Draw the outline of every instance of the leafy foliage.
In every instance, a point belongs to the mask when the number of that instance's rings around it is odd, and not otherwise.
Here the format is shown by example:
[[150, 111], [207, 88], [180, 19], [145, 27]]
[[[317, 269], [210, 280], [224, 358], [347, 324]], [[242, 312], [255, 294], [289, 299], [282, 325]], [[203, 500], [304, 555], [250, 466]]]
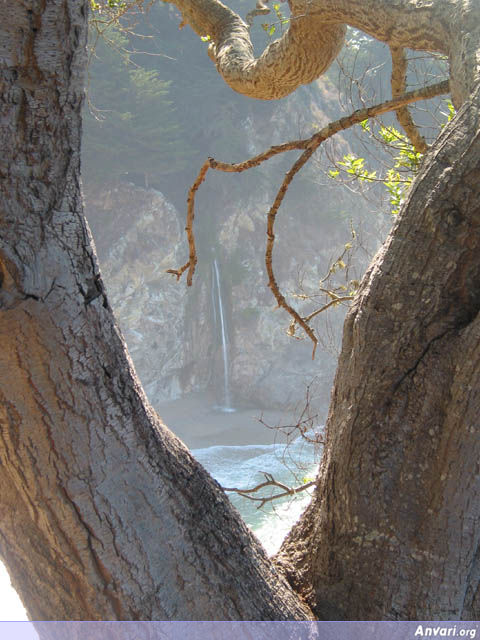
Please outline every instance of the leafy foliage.
[[124, 0], [105, 0], [102, 2], [98, 2], [95, 0], [90, 0], [90, 6], [92, 11], [101, 13], [105, 9], [121, 9], [126, 8], [127, 4]]
[[397, 215], [405, 199], [411, 184], [420, 165], [423, 155], [415, 150], [408, 138], [394, 127], [381, 125], [373, 133], [369, 121], [364, 121], [360, 125], [364, 131], [377, 139], [382, 141], [393, 154], [393, 164], [384, 172], [383, 176], [377, 177], [377, 170], [369, 171], [365, 166], [365, 159], [350, 153], [344, 155], [342, 160], [337, 162], [335, 168], [329, 170], [329, 176], [335, 180], [343, 174], [361, 182], [382, 182], [388, 193], [391, 215]]
[[270, 37], [273, 36], [276, 31], [278, 24], [283, 32], [283, 26], [289, 25], [290, 19], [284, 15], [281, 11], [279, 3], [274, 3], [272, 7], [275, 13], [277, 19], [277, 23], [262, 23], [262, 28]]

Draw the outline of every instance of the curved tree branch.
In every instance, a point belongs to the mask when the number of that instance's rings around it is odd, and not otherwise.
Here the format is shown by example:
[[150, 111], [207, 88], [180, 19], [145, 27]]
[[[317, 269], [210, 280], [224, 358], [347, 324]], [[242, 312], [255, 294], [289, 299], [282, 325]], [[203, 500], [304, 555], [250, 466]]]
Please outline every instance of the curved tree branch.
[[[317, 481], [311, 481], [295, 487], [290, 487], [278, 481], [269, 473], [263, 472], [265, 477], [265, 481], [250, 489], [232, 488], [222, 488], [226, 492], [232, 492], [248, 499], [259, 503], [257, 508], [261, 508], [268, 502], [288, 496], [292, 497], [314, 486]], [[267, 487], [277, 487], [283, 490], [279, 493], [275, 493], [267, 496], [254, 496], [253, 494]]]
[[182, 14], [184, 22], [188, 23], [199, 36], [209, 35], [212, 41], [209, 50], [209, 54], [226, 83], [236, 91], [247, 96], [266, 100], [280, 98], [292, 93], [300, 84], [308, 84], [325, 72], [338, 54], [343, 44], [346, 29], [343, 24], [326, 24], [322, 14], [314, 15], [303, 7], [301, 12], [293, 16], [289, 28], [283, 36], [269, 45], [259, 58], [255, 58], [249, 32], [249, 27], [237, 14], [217, 0], [166, 0], [176, 5]]
[[[193, 227], [194, 215], [195, 194], [204, 180], [209, 169], [214, 169], [219, 171], [239, 173], [259, 165], [276, 155], [295, 149], [304, 151], [286, 174], [268, 214], [267, 223], [267, 239], [265, 261], [268, 278], [268, 285], [276, 299], [278, 306], [285, 309], [293, 318], [292, 333], [296, 324], [302, 327], [314, 344], [312, 358], [314, 358], [318, 340], [308, 323], [319, 311], [303, 317], [288, 303], [278, 287], [273, 270], [272, 259], [275, 236], [274, 227], [276, 215], [292, 180], [323, 142], [337, 133], [365, 120], [397, 109], [409, 103], [443, 94], [449, 92], [449, 82], [445, 81], [434, 85], [410, 92], [404, 95], [368, 108], [364, 108], [329, 124], [309, 138], [293, 141], [276, 146], [241, 163], [230, 164], [218, 162], [212, 158], [208, 158], [203, 165], [195, 181], [189, 190], [186, 229], [189, 245], [189, 260], [180, 268], [166, 270], [179, 279], [188, 268], [187, 285], [191, 286], [197, 260]], [[332, 306], [333, 302], [322, 307], [323, 311]]]
[[[390, 46], [392, 62], [392, 70], [391, 79], [392, 97], [395, 98], [405, 93], [406, 88], [407, 60], [404, 48]], [[426, 153], [428, 146], [425, 140], [418, 130], [409, 111], [407, 106], [402, 106], [396, 110], [396, 115], [399, 123], [403, 128], [415, 149], [417, 153]]]
[[182, 24], [188, 24], [200, 36], [210, 35], [212, 43], [209, 48], [209, 54], [226, 83], [237, 92], [259, 99], [272, 99], [284, 97], [294, 91], [299, 85], [309, 83], [323, 74], [337, 56], [343, 44], [347, 23], [395, 47], [407, 47], [449, 54], [449, 21], [437, 19], [440, 13], [448, 11], [448, 0], [438, 0], [433, 6], [414, 0], [400, 0], [394, 3], [387, 3], [383, 0], [290, 0], [291, 18], [289, 27], [282, 37], [269, 45], [259, 57], [255, 58], [248, 27], [241, 17], [218, 0], [164, 0], [176, 5], [182, 14]]

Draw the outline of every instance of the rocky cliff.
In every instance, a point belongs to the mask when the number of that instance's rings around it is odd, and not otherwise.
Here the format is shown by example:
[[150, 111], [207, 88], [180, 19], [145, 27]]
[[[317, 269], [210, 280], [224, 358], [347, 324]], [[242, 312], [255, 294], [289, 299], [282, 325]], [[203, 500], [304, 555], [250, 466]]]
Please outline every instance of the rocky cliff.
[[185, 363], [185, 314], [187, 298], [185, 289], [175, 283], [164, 271], [182, 258], [185, 250], [181, 240], [181, 230], [176, 210], [160, 192], [138, 188], [130, 184], [120, 183], [94, 191], [86, 189], [86, 213], [93, 233], [110, 302], [116, 314], [127, 342], [129, 350], [146, 392], [154, 404], [179, 397], [183, 392], [181, 378]]
[[[135, 120], [122, 112], [145, 97], [137, 86], [124, 88], [132, 79], [119, 67], [114, 79], [106, 62], [91, 83], [99, 82], [107, 101], [115, 77], [117, 91], [126, 96], [134, 91], [116, 116], [129, 128], [128, 153], [117, 142], [119, 128], [109, 127], [108, 110], [102, 122], [87, 117], [84, 162], [86, 213], [92, 228], [111, 301], [125, 335], [134, 364], [154, 406], [194, 391], [208, 391], [214, 404], [225, 405], [225, 384], [230, 385], [231, 405], [283, 408], [302, 402], [306, 386], [316, 378], [314, 405], [325, 413], [329, 397], [344, 309], [329, 310], [329, 321], [318, 330], [326, 348], [318, 347], [316, 360], [312, 363], [310, 341], [288, 337], [289, 318], [277, 305], [269, 289], [264, 264], [267, 214], [284, 175], [298, 156], [297, 151], [241, 175], [209, 173], [197, 196], [195, 229], [199, 261], [192, 288], [164, 272], [185, 262], [188, 248], [184, 233], [187, 191], [207, 155], [226, 162], [240, 162], [274, 144], [309, 135], [339, 115], [338, 90], [328, 77], [301, 88], [289, 97], [273, 103], [249, 100], [234, 93], [221, 82], [206, 54], [205, 45], [185, 32], [178, 33], [178, 14], [163, 5], [154, 7], [143, 29], [153, 28], [150, 46], [161, 46], [161, 56], [147, 58], [146, 64], [154, 64], [158, 78], [168, 80], [157, 117], [154, 102]], [[350, 220], [358, 230], [366, 207], [332, 184], [319, 169], [326, 152], [296, 177], [277, 216], [274, 266], [281, 289], [294, 306], [312, 311], [313, 305], [294, 294], [315, 290], [330, 264], [350, 238]], [[343, 137], [335, 142], [337, 158], [350, 149]], [[149, 141], [151, 132], [150, 156], [141, 156]], [[108, 129], [110, 138], [99, 139]], [[140, 138], [138, 149], [134, 149], [137, 134]], [[164, 141], [163, 127], [169, 132]]]
[[[285, 161], [273, 161], [250, 176], [209, 175], [204, 191], [199, 192], [196, 221], [199, 262], [192, 289], [165, 272], [184, 263], [187, 253], [187, 244], [183, 233], [184, 213], [177, 210], [160, 191], [138, 187], [125, 181], [93, 188], [86, 185], [86, 213], [92, 227], [111, 302], [120, 322], [136, 367], [149, 397], [155, 406], [193, 391], [210, 391], [216, 404], [222, 404], [225, 378], [225, 347], [227, 351], [228, 380], [234, 406], [288, 407], [302, 401], [306, 385], [316, 378], [316, 406], [326, 410], [335, 364], [335, 350], [318, 349], [316, 361], [311, 361], [311, 342], [292, 339], [286, 332], [290, 321], [284, 311], [276, 309], [276, 303], [268, 287], [264, 264], [266, 216], [286, 168], [295, 158]], [[313, 166], [294, 184], [278, 216], [274, 263], [281, 290], [287, 293], [298, 291], [300, 279], [305, 288], [313, 290], [331, 261], [349, 238], [348, 219], [360, 217], [337, 188], [318, 184]], [[270, 145], [302, 134], [302, 129], [312, 130], [312, 122], [323, 124], [327, 117], [318, 106], [329, 98], [326, 88], [316, 84], [279, 103], [266, 117], [253, 109], [239, 124], [247, 157]], [[217, 263], [225, 324], [223, 340], [218, 311], [218, 289], [214, 287], [214, 259]], [[334, 310], [330, 327], [335, 335], [329, 346], [337, 340], [343, 314]], [[290, 296], [290, 300], [299, 306], [311, 304]]]

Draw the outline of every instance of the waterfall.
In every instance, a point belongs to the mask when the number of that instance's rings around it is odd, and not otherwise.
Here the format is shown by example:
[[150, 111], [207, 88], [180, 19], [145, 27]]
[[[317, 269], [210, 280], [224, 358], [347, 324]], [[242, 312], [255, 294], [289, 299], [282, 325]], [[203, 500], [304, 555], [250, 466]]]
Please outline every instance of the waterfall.
[[217, 316], [219, 320], [222, 347], [223, 365], [223, 402], [219, 409], [225, 412], [232, 412], [236, 410], [231, 407], [231, 398], [229, 378], [229, 367], [228, 332], [226, 318], [223, 304], [218, 263], [216, 257], [213, 262], [212, 295], [214, 322], [216, 327], [218, 324]]

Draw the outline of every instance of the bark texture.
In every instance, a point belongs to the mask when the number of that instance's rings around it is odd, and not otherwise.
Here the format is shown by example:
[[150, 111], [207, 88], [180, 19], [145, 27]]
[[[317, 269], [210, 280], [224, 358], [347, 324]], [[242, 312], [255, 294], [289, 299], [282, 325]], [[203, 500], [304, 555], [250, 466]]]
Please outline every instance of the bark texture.
[[343, 44], [345, 29], [344, 24], [333, 24], [327, 25], [321, 16], [300, 14], [291, 24], [284, 37], [268, 46], [259, 58], [255, 59], [248, 26], [237, 14], [217, 0], [165, 0], [175, 4], [181, 11], [184, 19], [199, 36], [209, 35], [212, 40], [209, 50], [209, 54], [223, 78], [235, 91], [256, 98], [269, 100], [283, 97], [294, 91], [299, 85], [308, 83], [319, 77], [330, 65], [338, 54]]
[[[302, 619], [311, 615], [242, 524], [221, 491], [150, 409], [140, 388], [106, 298], [88, 229], [82, 217], [79, 181], [80, 114], [86, 21], [86, 0], [23, 0], [0, 5], [1, 122], [5, 153], [1, 159], [0, 244], [0, 523], [0, 551], [33, 619]], [[221, 73], [233, 88], [258, 98], [280, 97], [324, 71], [341, 45], [346, 23], [359, 28], [397, 48], [409, 47], [442, 52], [450, 57], [454, 101], [463, 107], [430, 152], [397, 225], [368, 272], [347, 321], [328, 423], [328, 441], [314, 501], [284, 545], [277, 564], [320, 617], [359, 619], [443, 619], [480, 617], [479, 437], [480, 383], [480, 102], [478, 84], [480, 61], [480, 18], [477, 0], [291, 0], [293, 19], [288, 33], [255, 61], [245, 23], [217, 0], [174, 0], [186, 19], [199, 34], [213, 37], [211, 53]]]
[[359, 294], [346, 320], [341, 353], [327, 426], [327, 445], [314, 502], [284, 545], [278, 561], [285, 564], [291, 580], [310, 600], [318, 616], [330, 619], [477, 619], [480, 570], [480, 445], [478, 416], [480, 412], [480, 106], [478, 92], [463, 107], [455, 122], [442, 134], [416, 182], [400, 220], [364, 278]]
[[164, 0], [176, 5], [182, 13], [183, 19], [200, 35], [210, 35], [213, 41], [209, 53], [225, 81], [234, 89], [251, 97], [262, 99], [279, 98], [289, 94], [299, 86], [310, 82], [326, 71], [337, 55], [342, 45], [347, 24], [363, 31], [395, 48], [408, 48], [442, 53], [448, 56], [451, 67], [452, 97], [457, 108], [474, 89], [474, 76], [480, 66], [480, 55], [477, 48], [478, 32], [478, 6], [475, 0], [290, 0], [291, 20], [289, 28], [282, 37], [268, 46], [259, 58], [254, 57], [247, 24], [236, 14], [218, 0]]
[[88, 2], [73, 0], [22, 1], [0, 5], [1, 87], [0, 97], [2, 136], [0, 223], [0, 495], [0, 553], [32, 619], [98, 620], [179, 619], [307, 619], [310, 613], [276, 570], [217, 485], [149, 407], [134, 372], [105, 295], [90, 234], [82, 215], [79, 175], [80, 125]]

